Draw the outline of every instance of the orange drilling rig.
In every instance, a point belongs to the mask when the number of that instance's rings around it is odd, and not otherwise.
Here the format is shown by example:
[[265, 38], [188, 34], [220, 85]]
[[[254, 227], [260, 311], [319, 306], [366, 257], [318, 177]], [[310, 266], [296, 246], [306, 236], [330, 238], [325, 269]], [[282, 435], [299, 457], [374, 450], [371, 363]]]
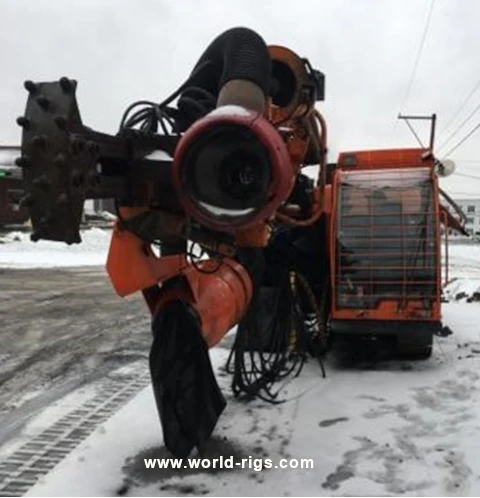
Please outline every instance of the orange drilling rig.
[[[221, 34], [206, 49], [186, 81], [162, 103], [144, 100], [127, 107], [115, 136], [94, 131], [82, 124], [75, 95], [76, 81], [64, 77], [54, 82], [25, 82], [28, 98], [25, 115], [17, 120], [22, 129], [22, 153], [16, 164], [23, 169], [25, 195], [20, 204], [28, 210], [33, 224], [32, 240], [45, 239], [70, 243], [81, 243], [79, 228], [85, 199], [115, 198], [117, 216], [106, 266], [115, 291], [121, 296], [142, 292], [152, 316], [151, 378], [166, 445], [174, 455], [184, 456], [205, 445], [225, 405], [210, 363], [208, 348], [216, 345], [233, 326], [238, 325], [229, 365], [233, 375], [232, 387], [236, 395], [275, 400], [274, 381], [300, 372], [306, 355], [321, 356], [333, 334], [392, 334], [405, 351], [424, 358], [430, 354], [433, 334], [440, 330], [440, 221], [462, 225], [439, 201], [438, 172], [441, 165], [428, 150], [417, 149], [342, 153], [335, 164], [327, 164], [327, 126], [315, 103], [324, 100], [324, 75], [306, 60], [284, 46], [269, 46], [255, 31], [238, 27]], [[301, 170], [308, 165], [318, 166], [318, 176], [314, 181]]]
[[329, 217], [329, 243], [332, 296], [330, 311], [331, 332], [335, 334], [360, 334], [374, 336], [388, 336], [395, 339], [398, 354], [420, 359], [428, 358], [431, 354], [433, 335], [442, 331], [441, 316], [442, 264], [441, 250], [442, 222], [444, 235], [448, 238], [448, 228], [464, 232], [464, 215], [439, 188], [438, 179], [443, 164], [435, 159], [430, 149], [395, 149], [341, 153], [327, 189], [330, 190]]

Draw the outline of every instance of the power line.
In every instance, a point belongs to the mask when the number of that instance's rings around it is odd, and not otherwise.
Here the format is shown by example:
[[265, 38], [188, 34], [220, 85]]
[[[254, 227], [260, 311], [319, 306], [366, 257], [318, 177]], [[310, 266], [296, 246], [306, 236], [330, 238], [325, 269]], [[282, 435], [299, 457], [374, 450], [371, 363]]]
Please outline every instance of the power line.
[[413, 84], [418, 68], [421, 57], [425, 43], [428, 31], [431, 21], [435, 0], [431, 0], [429, 7], [428, 13], [425, 26], [420, 43], [416, 56], [412, 72], [402, 104], [400, 107], [400, 112], [402, 111], [409, 97]]
[[470, 120], [476, 113], [480, 108], [480, 102], [475, 108], [462, 122], [455, 130], [453, 130], [446, 140], [443, 141], [441, 145], [437, 149], [438, 151], [445, 147], [451, 140]]
[[449, 128], [456, 119], [461, 113], [470, 99], [476, 92], [480, 87], [480, 78], [475, 84], [471, 91], [469, 92], [460, 105], [457, 110], [448, 121], [446, 125], [443, 129], [443, 131], [445, 131], [449, 129]]
[[472, 179], [476, 179], [480, 180], [480, 176], [472, 175], [461, 173], [455, 173], [456, 176], [459, 176], [468, 178]]
[[453, 153], [456, 150], [469, 138], [480, 128], [480, 123], [478, 123], [473, 129], [448, 152], [442, 157], [446, 157]]
[[[476, 194], [469, 192], [470, 193], [464, 192], [453, 192], [449, 191], [448, 194], [451, 196], [473, 196], [470, 198], [478, 198], [478, 194]], [[461, 199], [464, 200], [470, 200], [472, 199], [464, 198], [466, 199]]]

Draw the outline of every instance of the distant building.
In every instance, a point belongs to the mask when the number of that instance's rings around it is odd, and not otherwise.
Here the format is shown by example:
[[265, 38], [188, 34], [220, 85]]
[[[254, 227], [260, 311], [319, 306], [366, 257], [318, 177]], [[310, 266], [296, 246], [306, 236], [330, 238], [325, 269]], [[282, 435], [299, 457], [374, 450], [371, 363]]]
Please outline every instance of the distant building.
[[16, 167], [14, 161], [20, 154], [20, 148], [13, 146], [0, 146], [0, 225], [23, 223], [28, 220], [28, 213], [26, 209], [20, 209], [18, 205], [18, 201], [23, 195], [23, 189], [22, 174], [20, 168]]
[[[0, 166], [2, 169], [2, 171], [6, 171], [13, 172], [16, 170], [21, 171], [15, 164], [15, 159], [20, 156], [20, 147], [16, 146], [8, 146], [0, 145]], [[21, 178], [20, 174], [17, 175], [20, 179]]]
[[115, 203], [114, 199], [113, 199], [107, 198], [109, 199], [95, 199], [93, 202], [93, 207], [95, 212], [108, 212], [112, 214], [116, 214], [116, 210]]
[[473, 236], [473, 235], [480, 236], [480, 198], [472, 198], [468, 199], [455, 199], [455, 201], [463, 211], [466, 217], [466, 224], [465, 226], [468, 233]]
[[[23, 187], [22, 178], [23, 180], [22, 170], [15, 165], [15, 159], [21, 155], [21, 151], [19, 146], [8, 146], [0, 145], [0, 224], [25, 222], [28, 218], [28, 212], [24, 209], [14, 208], [12, 204], [12, 194], [16, 193], [19, 198], [22, 196]], [[84, 207], [84, 213], [89, 214], [105, 211], [115, 214], [115, 205], [113, 199], [99, 199], [97, 200], [86, 200]]]

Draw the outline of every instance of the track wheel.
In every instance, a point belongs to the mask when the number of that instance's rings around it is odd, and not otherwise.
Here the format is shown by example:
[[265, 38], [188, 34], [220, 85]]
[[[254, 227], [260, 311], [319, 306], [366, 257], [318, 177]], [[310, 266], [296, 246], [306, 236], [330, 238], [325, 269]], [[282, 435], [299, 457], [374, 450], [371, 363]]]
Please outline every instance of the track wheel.
[[422, 332], [413, 334], [405, 333], [400, 334], [397, 336], [396, 347], [396, 351], [399, 356], [404, 359], [417, 360], [424, 360], [429, 358], [432, 354], [433, 338], [433, 332]]

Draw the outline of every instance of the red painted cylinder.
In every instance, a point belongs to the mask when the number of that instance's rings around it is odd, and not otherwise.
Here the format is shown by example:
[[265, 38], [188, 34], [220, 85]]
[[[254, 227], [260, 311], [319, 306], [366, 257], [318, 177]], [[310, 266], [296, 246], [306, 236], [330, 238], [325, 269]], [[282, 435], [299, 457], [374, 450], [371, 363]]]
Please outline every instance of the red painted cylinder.
[[173, 181], [181, 203], [187, 214], [202, 224], [215, 230], [230, 232], [252, 226], [271, 217], [282, 202], [286, 200], [294, 185], [295, 173], [286, 145], [277, 130], [259, 113], [239, 106], [228, 105], [218, 108], [192, 125], [180, 140], [175, 153], [172, 171]]

